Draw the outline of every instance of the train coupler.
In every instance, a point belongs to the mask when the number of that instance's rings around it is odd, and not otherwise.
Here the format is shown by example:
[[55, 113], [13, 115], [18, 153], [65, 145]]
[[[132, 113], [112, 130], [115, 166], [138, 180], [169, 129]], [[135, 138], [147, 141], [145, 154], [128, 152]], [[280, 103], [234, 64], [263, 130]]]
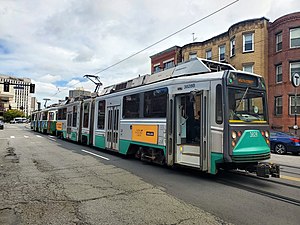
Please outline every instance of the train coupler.
[[272, 177], [279, 178], [280, 176], [280, 169], [279, 165], [272, 163], [259, 163], [256, 167], [256, 175], [260, 177], [269, 178], [270, 174], [271, 176]]

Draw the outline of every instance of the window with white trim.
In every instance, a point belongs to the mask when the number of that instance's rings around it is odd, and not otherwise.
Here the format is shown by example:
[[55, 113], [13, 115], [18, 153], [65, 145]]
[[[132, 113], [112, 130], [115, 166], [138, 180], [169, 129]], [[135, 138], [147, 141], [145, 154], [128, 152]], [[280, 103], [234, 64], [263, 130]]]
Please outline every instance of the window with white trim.
[[160, 70], [160, 65], [158, 64], [159, 65], [154, 65], [153, 73], [154, 72], [155, 73], [160, 72], [161, 68]]
[[276, 52], [283, 50], [282, 49], [282, 32], [281, 32], [277, 34], [276, 35]]
[[279, 64], [275, 66], [276, 76], [276, 83], [281, 83], [282, 81], [282, 64]]
[[210, 49], [211, 50], [207, 50], [206, 53], [206, 59], [211, 60], [212, 58], [212, 50]]
[[164, 70], [167, 69], [171, 68], [175, 66], [174, 61], [174, 60], [166, 62], [164, 64]]
[[234, 38], [230, 40], [230, 57], [234, 56], [235, 54], [235, 38]]
[[225, 45], [221, 45], [223, 46], [219, 46], [219, 61], [225, 61]]
[[299, 115], [300, 113], [300, 96], [297, 96], [297, 101], [295, 101], [295, 96], [293, 95], [289, 97], [290, 101], [289, 102], [289, 114], [291, 115], [295, 115], [295, 111], [296, 109], [296, 114]]
[[296, 73], [298, 73], [300, 76], [300, 61], [296, 62], [294, 62], [290, 63], [290, 81], [291, 79], [292, 75]]
[[282, 96], [277, 96], [279, 97], [275, 97], [275, 101], [274, 112], [275, 115], [282, 115], [282, 108], [283, 110], [282, 101]]
[[295, 48], [300, 47], [300, 27], [296, 28], [290, 29], [290, 46], [291, 48]]
[[249, 34], [244, 34], [243, 37], [243, 52], [247, 52], [254, 51], [254, 33], [247, 33]]
[[243, 65], [243, 71], [253, 73], [253, 64], [246, 64], [248, 65]]
[[192, 59], [197, 58], [197, 53], [190, 53], [189, 56], [189, 60]]

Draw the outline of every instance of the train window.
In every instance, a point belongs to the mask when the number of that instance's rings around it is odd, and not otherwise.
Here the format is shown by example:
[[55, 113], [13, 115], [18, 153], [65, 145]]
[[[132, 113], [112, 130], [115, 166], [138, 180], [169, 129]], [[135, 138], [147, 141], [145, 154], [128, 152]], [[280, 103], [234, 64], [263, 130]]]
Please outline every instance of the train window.
[[84, 107], [83, 122], [83, 126], [84, 128], [88, 128], [89, 116], [89, 107], [90, 103], [84, 103]]
[[215, 119], [217, 124], [222, 124], [223, 122], [223, 110], [222, 93], [222, 88], [221, 84], [218, 84], [216, 87], [216, 110], [215, 115], [216, 115]]
[[144, 93], [144, 117], [147, 118], [159, 118], [166, 117], [167, 105], [167, 99], [168, 89], [166, 88], [162, 88], [157, 90], [149, 91]]
[[105, 101], [103, 100], [104, 101], [99, 101], [98, 104], [98, 115], [97, 128], [100, 129], [104, 129], [105, 121]]
[[58, 113], [57, 118], [59, 120], [65, 120], [66, 119], [67, 109], [68, 108], [61, 108], [63, 109], [58, 109]]
[[73, 116], [72, 127], [76, 127], [77, 125], [77, 106], [73, 106]]
[[42, 120], [47, 120], [47, 112], [43, 112], [42, 115]]
[[123, 99], [123, 118], [138, 118], [139, 116], [139, 110], [140, 98], [139, 94], [132, 94], [134, 95], [125, 96]]
[[49, 120], [52, 121], [54, 120], [54, 112], [49, 112]]

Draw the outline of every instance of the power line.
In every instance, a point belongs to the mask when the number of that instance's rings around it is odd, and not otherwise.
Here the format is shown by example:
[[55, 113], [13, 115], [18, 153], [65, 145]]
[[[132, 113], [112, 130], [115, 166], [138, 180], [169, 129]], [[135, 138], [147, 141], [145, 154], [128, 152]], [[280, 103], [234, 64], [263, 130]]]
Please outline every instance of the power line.
[[150, 48], [158, 44], [175, 35], [192, 26], [208, 18], [221, 11], [238, 2], [240, 0], [236, 0], [232, 2], [215, 11], [204, 17], [188, 25], [173, 33], [167, 36], [152, 44], [137, 52], [115, 63], [95, 73], [96, 74], [94, 75], [99, 74], [117, 65], [133, 57]]
[[[94, 75], [99, 74], [121, 63], [135, 56], [152, 47], [160, 43], [173, 36], [202, 21], [216, 14], [234, 4], [238, 2], [240, 0], [236, 0], [232, 2], [209, 14], [210, 15], [205, 16], [198, 20], [192, 23], [165, 37], [154, 43], [135, 53], [113, 64], [101, 70], [97, 71]], [[54, 94], [50, 97], [53, 97], [59, 93], [64, 90], [66, 90], [77, 85], [78, 84], [82, 82], [79, 82], [74, 84], [73, 85], [63, 89], [59, 90]]]

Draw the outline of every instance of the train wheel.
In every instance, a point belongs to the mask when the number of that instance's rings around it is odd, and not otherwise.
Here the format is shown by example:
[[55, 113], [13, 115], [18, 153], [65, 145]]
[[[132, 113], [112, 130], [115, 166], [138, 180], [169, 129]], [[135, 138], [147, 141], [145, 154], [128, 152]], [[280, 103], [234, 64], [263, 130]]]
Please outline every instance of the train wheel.
[[275, 145], [275, 152], [278, 154], [282, 154], [280, 155], [286, 154], [287, 150], [286, 152], [286, 146], [283, 144], [279, 143]]

